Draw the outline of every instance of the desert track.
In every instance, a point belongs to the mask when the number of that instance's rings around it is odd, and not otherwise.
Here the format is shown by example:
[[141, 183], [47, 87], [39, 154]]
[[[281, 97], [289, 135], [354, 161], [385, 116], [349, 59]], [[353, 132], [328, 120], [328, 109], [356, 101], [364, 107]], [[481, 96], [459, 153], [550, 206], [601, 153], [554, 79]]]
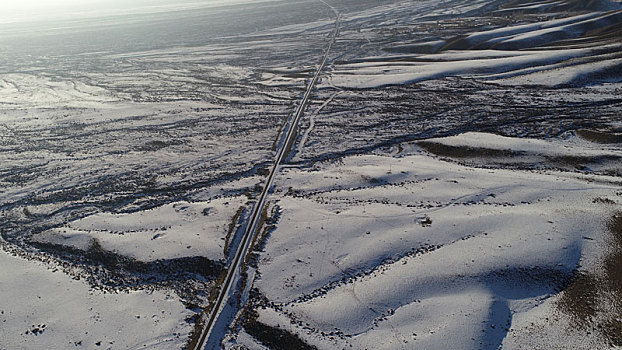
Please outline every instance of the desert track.
[[335, 27], [330, 36], [328, 44], [312, 79], [308, 83], [306, 90], [288, 123], [289, 127], [284, 128], [279, 138], [284, 140], [276, 155], [274, 163], [264, 184], [263, 188], [247, 223], [244, 235], [226, 272], [226, 277], [221, 285], [217, 299], [209, 313], [202, 316], [205, 323], [199, 341], [194, 349], [209, 349], [218, 348], [221, 339], [212, 343], [208, 342], [210, 335], [222, 312], [224, 306], [236, 293], [235, 287], [242, 277], [243, 263], [260, 226], [262, 212], [272, 188], [273, 182], [280, 168], [281, 164], [286, 157], [294, 140], [299, 122], [303, 115], [306, 106], [325, 66], [332, 46], [339, 33], [340, 15], [337, 9], [325, 2], [320, 0], [332, 9], [335, 14]]

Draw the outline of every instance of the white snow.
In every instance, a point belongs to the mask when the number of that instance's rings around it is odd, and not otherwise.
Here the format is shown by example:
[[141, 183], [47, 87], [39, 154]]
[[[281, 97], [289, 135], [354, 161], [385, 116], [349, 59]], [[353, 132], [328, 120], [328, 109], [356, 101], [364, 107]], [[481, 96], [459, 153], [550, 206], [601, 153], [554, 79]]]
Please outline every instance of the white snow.
[[[281, 196], [277, 203], [282, 212], [281, 219], [268, 241], [259, 263], [260, 278], [254, 283], [268, 299], [282, 306], [298, 320], [309, 323], [312, 331], [296, 326], [281, 312], [260, 309], [260, 322], [287, 329], [322, 349], [349, 347], [383, 349], [408, 348], [446, 348], [457, 349], [494, 348], [506, 343], [520, 346], [530, 334], [531, 322], [556, 315], [558, 322], [546, 329], [553, 334], [542, 341], [549, 345], [564, 336], [568, 319], [556, 314], [554, 280], [565, 278], [582, 263], [584, 251], [604, 237], [602, 225], [614, 207], [592, 201], [599, 196], [618, 200], [619, 187], [612, 178], [551, 171], [544, 172], [475, 168], [442, 161], [415, 152], [394, 157], [382, 155], [350, 156], [335, 164], [327, 164], [313, 170], [287, 169], [277, 188], [294, 187], [308, 194], [301, 197]], [[477, 133], [433, 140], [451, 145], [532, 151], [547, 154], [620, 154], [619, 150], [599, 150], [577, 139], [551, 141], [516, 139]], [[575, 344], [599, 347], [604, 343], [598, 335], [575, 337]], [[349, 337], [319, 336], [336, 330]], [[349, 278], [349, 283], [339, 282], [343, 277]]]
[[618, 156], [622, 157], [622, 153], [616, 145], [609, 146], [600, 144], [596, 144], [584, 141], [579, 138], [571, 138], [563, 140], [557, 139], [548, 139], [548, 140], [524, 138], [515, 138], [502, 136], [494, 134], [477, 132], [468, 132], [449, 137], [428, 139], [427, 141], [438, 143], [451, 146], [465, 146], [479, 148], [484, 148], [502, 150], [506, 150], [552, 156], [583, 156], [587, 157], [608, 156]]
[[513, 38], [525, 35], [524, 33], [531, 33], [535, 35], [543, 32], [540, 30], [549, 30], [552, 28], [563, 28], [569, 25], [596, 18], [603, 13], [588, 13], [586, 14], [548, 21], [523, 25], [506, 27], [470, 34], [467, 38], [472, 44], [478, 44], [492, 40], [497, 43], [501, 40], [512, 40], [506, 38]]
[[90, 108], [101, 107], [110, 102], [114, 102], [119, 100], [114, 94], [103, 88], [86, 84], [81, 82], [55, 77], [27, 74], [3, 74], [0, 80], [0, 110], [17, 108], [20, 109], [25, 109], [42, 106], [49, 108], [59, 107], [74, 108]]
[[[330, 80], [335, 86], [347, 88], [372, 88], [390, 85], [408, 84], [431, 79], [438, 79], [448, 76], [477, 76], [514, 71], [535, 66], [548, 65], [584, 55], [587, 51], [583, 48], [557, 51], [522, 51], [512, 56], [507, 52], [489, 50], [485, 51], [449, 52], [437, 55], [427, 55], [422, 57], [422, 61], [408, 64], [379, 62], [351, 64], [341, 66], [332, 73]], [[431, 62], [425, 61], [432, 56], [437, 60]]]
[[622, 66], [622, 58], [601, 61], [541, 70], [536, 72], [498, 80], [491, 80], [491, 82], [503, 85], [546, 86], [552, 87], [562, 85], [566, 85], [583, 81], [590, 82], [590, 75], [599, 74], [606, 75], [609, 77], [602, 80], [613, 82], [622, 82], [622, 76], [616, 76], [605, 73], [604, 70]]
[[[345, 63], [336, 65], [330, 76], [330, 84], [338, 87], [363, 89], [376, 88], [389, 85], [400, 85], [453, 76], [472, 78], [480, 78], [489, 82], [507, 85], [533, 85], [554, 86], [566, 84], [596, 84], [606, 82], [620, 82], [622, 77], [617, 74], [606, 73], [620, 66], [620, 59], [615, 53], [620, 47], [619, 43], [596, 42], [591, 44], [567, 42], [563, 45], [547, 45], [568, 39], [587, 38], [593, 31], [618, 23], [622, 15], [622, 10], [604, 12], [594, 12], [563, 18], [521, 25], [511, 26], [471, 33], [463, 39], [457, 40], [463, 45], [457, 50], [447, 50], [432, 54], [409, 54], [374, 56], [357, 58], [356, 63]], [[439, 40], [412, 44], [401, 42], [394, 48], [405, 48], [426, 45], [439, 49]], [[612, 55], [597, 54], [606, 48], [612, 50]], [[550, 4], [537, 4], [541, 6]]]
[[[170, 349], [183, 347], [192, 326], [184, 321], [193, 313], [186, 309], [174, 293], [162, 291], [144, 291], [109, 293], [93, 289], [84, 280], [76, 280], [58, 270], [51, 270], [44, 264], [34, 261], [28, 261], [0, 251], [0, 319], [0, 349], [61, 349], [78, 348], [93, 349], [97, 348], [108, 349]], [[42, 334], [33, 334], [33, 328], [45, 329]]]
[[69, 223], [66, 226], [49, 230], [35, 236], [34, 241], [73, 247], [84, 250], [88, 250], [96, 239], [104, 250], [110, 251], [142, 261], [149, 261], [197, 256], [203, 256], [215, 261], [224, 259], [224, 245], [229, 225], [238, 208], [244, 204], [243, 197], [224, 197], [208, 202], [180, 202], [168, 204], [154, 209], [127, 214], [98, 213]]

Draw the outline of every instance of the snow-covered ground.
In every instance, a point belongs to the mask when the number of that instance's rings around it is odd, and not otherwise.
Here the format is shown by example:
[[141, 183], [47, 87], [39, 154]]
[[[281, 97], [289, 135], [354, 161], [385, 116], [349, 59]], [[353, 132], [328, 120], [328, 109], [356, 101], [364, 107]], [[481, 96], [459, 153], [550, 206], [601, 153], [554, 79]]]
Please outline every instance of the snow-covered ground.
[[98, 213], [70, 223], [65, 226], [49, 230], [33, 236], [32, 241], [70, 247], [87, 251], [95, 241], [105, 250], [146, 262], [157, 260], [201, 256], [216, 261], [225, 259], [224, 249], [230, 224], [238, 209], [245, 203], [239, 198], [223, 198], [208, 202], [178, 202], [149, 210], [126, 214]]
[[594, 36], [593, 32], [619, 30], [622, 19], [622, 6], [611, 3], [611, 11], [600, 11], [563, 18], [526, 24], [504, 26], [500, 28], [469, 33], [443, 40], [431, 35], [424, 39], [417, 39], [412, 44], [402, 43], [384, 48], [389, 51], [403, 52], [398, 55], [387, 55], [362, 57], [337, 65], [331, 74], [329, 81], [331, 85], [344, 88], [371, 88], [389, 85], [407, 84], [453, 76], [476, 78], [505, 85], [520, 85], [551, 86], [592, 84], [599, 82], [620, 82], [621, 48], [619, 40], [605, 36], [601, 38]]
[[[267, 349], [279, 345], [294, 348], [426, 349], [433, 348], [471, 349], [522, 348], [605, 349], [621, 343], [620, 303], [610, 296], [606, 270], [615, 251], [608, 222], [622, 205], [621, 1], [528, 0], [408, 0], [192, 1], [169, 4], [143, 1], [130, 8], [117, 1], [100, 13], [83, 9], [43, 21], [34, 15], [0, 14], [0, 265], [0, 349], [97, 348], [183, 348], [192, 337], [195, 318], [208, 303], [274, 158], [283, 124], [294, 110], [316, 68], [339, 13], [339, 31], [288, 158], [276, 179], [264, 230], [248, 265], [248, 303], [225, 340], [227, 348]], [[598, 306], [590, 317], [570, 315], [567, 306], [582, 275], [597, 281], [598, 293], [578, 298], [578, 304]]]
[[108, 293], [95, 289], [86, 281], [73, 278], [56, 269], [52, 270], [51, 266], [13, 256], [4, 251], [0, 251], [0, 295], [2, 296], [0, 304], [0, 349], [44, 349], [93, 348], [112, 349], [182, 348], [192, 327], [183, 320], [193, 315], [173, 292], [156, 290], [150, 291], [133, 291], [114, 293]]
[[[259, 322], [288, 330], [321, 349], [342, 348], [426, 349], [430, 348], [485, 349], [529, 347], [537, 334], [540, 348], [602, 348], [608, 344], [600, 333], [571, 328], [571, 318], [557, 308], [561, 290], [569, 283], [575, 269], [597, 270], [603, 258], [602, 248], [608, 238], [606, 223], [622, 201], [619, 177], [571, 172], [471, 167], [440, 159], [412, 145], [404, 145], [400, 153], [347, 157], [336, 163], [322, 163], [309, 170], [286, 169], [278, 188], [296, 188], [294, 192], [280, 194], [276, 203], [280, 218], [260, 255], [258, 274], [254, 284], [267, 303], [258, 303]], [[487, 149], [490, 154], [473, 155], [485, 164], [487, 157], [496, 158], [494, 151], [532, 152], [555, 157], [585, 154], [595, 150], [619, 159], [622, 155], [619, 144], [606, 149], [574, 139], [553, 141], [507, 138], [487, 134], [470, 133], [453, 137], [425, 141], [451, 145]]]

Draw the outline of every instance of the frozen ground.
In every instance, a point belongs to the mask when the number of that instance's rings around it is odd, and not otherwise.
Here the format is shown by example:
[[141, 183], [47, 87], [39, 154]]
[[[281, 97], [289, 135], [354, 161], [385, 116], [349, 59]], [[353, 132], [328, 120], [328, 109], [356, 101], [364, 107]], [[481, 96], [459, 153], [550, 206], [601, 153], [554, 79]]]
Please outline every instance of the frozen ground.
[[80, 8], [57, 20], [42, 12], [23, 17], [7, 12], [0, 14], [0, 227], [2, 242], [0, 281], [0, 349], [35, 349], [76, 347], [127, 348], [184, 348], [192, 336], [195, 317], [209, 303], [211, 290], [217, 285], [272, 162], [282, 125], [295, 108], [334, 28], [334, 10], [340, 14], [340, 31], [286, 163], [276, 181], [262, 235], [248, 264], [249, 302], [224, 340], [227, 348], [448, 348], [481, 349], [556, 348], [583, 349], [622, 346], [620, 291], [611, 272], [619, 270], [614, 221], [622, 200], [621, 52], [622, 6], [619, 1], [433, 0], [413, 1], [333, 0], [221, 1], [183, 1], [174, 6], [143, 2], [129, 10], [117, 4], [98, 12]]
[[100, 213], [77, 220], [60, 227], [48, 230], [32, 237], [35, 242], [71, 247], [81, 250], [88, 250], [97, 241], [104, 250], [113, 252], [145, 262], [197, 256], [201, 256], [217, 261], [225, 258], [224, 253], [229, 225], [237, 210], [244, 203], [238, 198], [223, 198], [206, 203], [196, 202], [177, 202], [149, 210], [125, 214]]
[[2, 334], [1, 349], [98, 348], [108, 349], [112, 348], [135, 349], [152, 347], [156, 345], [161, 348], [178, 348], [184, 345], [186, 335], [191, 327], [187, 324], [178, 320], [193, 316], [192, 312], [185, 307], [174, 293], [163, 291], [132, 291], [116, 293], [108, 293], [93, 289], [88, 282], [70, 277], [57, 269], [50, 270], [55, 266], [22, 259], [9, 255], [2, 250], [0, 257], [2, 267], [0, 271], [2, 303], [0, 307], [0, 319], [2, 323]]
[[622, 153], [619, 146], [606, 150], [575, 139], [550, 142], [472, 133], [451, 138], [427, 140], [428, 144], [458, 145], [487, 151], [470, 159], [480, 166], [467, 166], [434, 157], [415, 145], [401, 145], [403, 151], [346, 157], [335, 163], [322, 163], [309, 170], [287, 169], [279, 188], [297, 188], [277, 196], [279, 220], [259, 256], [256, 281], [259, 322], [274, 327], [283, 327], [318, 348], [394, 349], [399, 348], [426, 349], [430, 348], [473, 349], [519, 348], [532, 341], [543, 319], [550, 319], [538, 344], [538, 348], [603, 348], [609, 343], [600, 333], [573, 329], [557, 307], [561, 291], [569, 284], [576, 269], [597, 269], [607, 237], [606, 221], [615, 213], [621, 199], [619, 177], [552, 170], [523, 169], [519, 157], [511, 157], [514, 163], [500, 162], [499, 152], [509, 149], [531, 159], [537, 155], [552, 160], [572, 150], [576, 156], [596, 149], [616, 161], [602, 166], [618, 169]]

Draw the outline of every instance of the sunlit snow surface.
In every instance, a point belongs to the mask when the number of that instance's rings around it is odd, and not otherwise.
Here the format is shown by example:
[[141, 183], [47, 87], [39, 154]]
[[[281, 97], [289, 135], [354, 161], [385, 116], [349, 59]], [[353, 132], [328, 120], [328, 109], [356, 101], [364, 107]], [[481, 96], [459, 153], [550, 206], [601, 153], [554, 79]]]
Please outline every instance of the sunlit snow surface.
[[[174, 5], [157, 2], [115, 3], [97, 12], [82, 5], [55, 17], [41, 9], [26, 15], [6, 12], [0, 19], [0, 227], [2, 238], [0, 293], [0, 349], [86, 347], [167, 349], [184, 347], [193, 328], [191, 316], [199, 312], [238, 239], [239, 223], [245, 220], [274, 156], [281, 127], [294, 109], [316, 67], [335, 23], [333, 8], [340, 13], [340, 31], [303, 120], [296, 141], [269, 200], [273, 223], [251, 264], [249, 310], [257, 310], [257, 322], [288, 331], [318, 348], [418, 349], [575, 348], [606, 348], [608, 340], [596, 330], [572, 328], [571, 319], [556, 307], [560, 293], [577, 268], [596, 272], [607, 247], [606, 221], [620, 207], [621, 143], [602, 144], [578, 137], [577, 130], [590, 129], [618, 136], [621, 131], [622, 4], [611, 1], [434, 1], [284, 0], [280, 1], [185, 1]], [[270, 348], [269, 340], [251, 334], [239, 324], [225, 339], [226, 347]], [[32, 333], [42, 323], [46, 331]]]
[[175, 295], [164, 291], [139, 291], [116, 294], [93, 290], [86, 281], [75, 280], [59, 271], [51, 270], [52, 266], [25, 260], [0, 252], [0, 277], [2, 281], [0, 291], [3, 301], [0, 318], [3, 323], [1, 349], [12, 349], [80, 348], [110, 348], [131, 349], [155, 346], [161, 348], [179, 348], [183, 346], [190, 326], [179, 321], [191, 316], [192, 312], [184, 307]]
[[[260, 321], [270, 325], [286, 325], [291, 330], [321, 348], [410, 348], [495, 349], [502, 344], [512, 349], [535, 334], [529, 322], [540, 322], [543, 317], [557, 318], [554, 305], [558, 289], [577, 266], [588, 262], [585, 251], [593, 253], [604, 230], [602, 221], [615, 207], [592, 202], [597, 196], [616, 198], [620, 187], [615, 177], [581, 176], [553, 171], [538, 171], [474, 168], [432, 158], [416, 148], [393, 156], [386, 154], [347, 157], [337, 164], [324, 165], [312, 170], [287, 170], [281, 187], [288, 188], [296, 184], [299, 191], [295, 196], [286, 195], [278, 200], [281, 219], [267, 243], [259, 264], [260, 277], [255, 284], [281, 312], [259, 310]], [[509, 139], [483, 134], [472, 133], [456, 138], [429, 140], [448, 144], [520, 151], [532, 162], [535, 155], [559, 157], [574, 149], [576, 155], [594, 150], [589, 147], [578, 147], [577, 142], [549, 142], [525, 139]], [[581, 348], [599, 345], [598, 336], [586, 337], [584, 333], [565, 333], [563, 321], [556, 320], [547, 326], [549, 337], [539, 341], [552, 346], [565, 336], [573, 346]], [[622, 159], [622, 152], [618, 149], [602, 152]], [[284, 313], [296, 322], [302, 321], [306, 327], [291, 326]]]

